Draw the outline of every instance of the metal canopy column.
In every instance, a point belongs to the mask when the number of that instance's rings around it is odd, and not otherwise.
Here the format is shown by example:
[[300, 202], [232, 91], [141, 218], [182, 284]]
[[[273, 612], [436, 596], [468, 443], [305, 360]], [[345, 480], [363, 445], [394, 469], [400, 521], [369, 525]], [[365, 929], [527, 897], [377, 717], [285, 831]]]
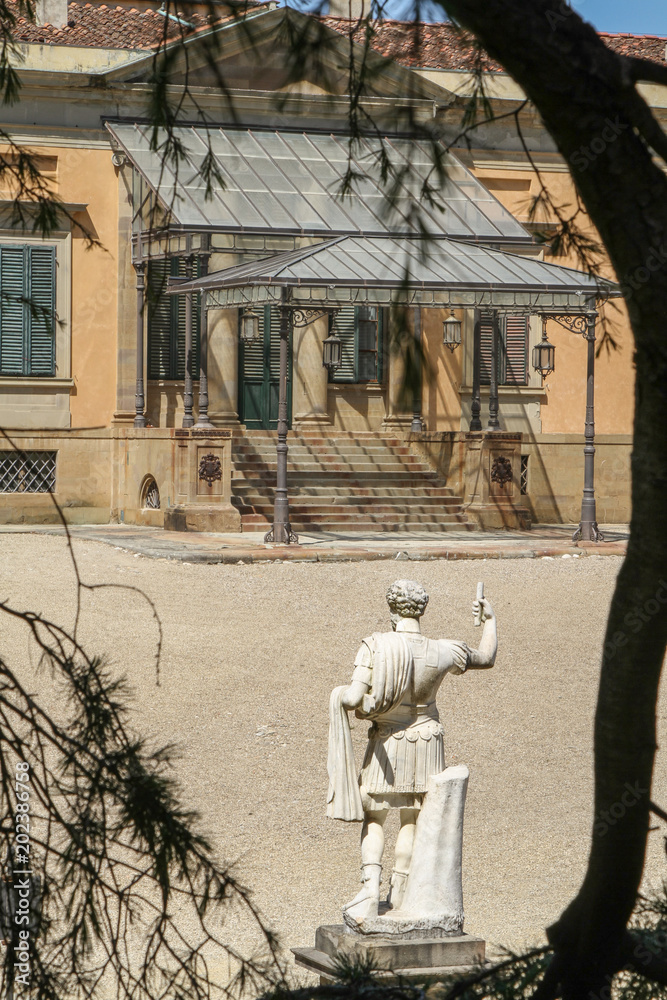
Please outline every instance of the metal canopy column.
[[422, 325], [421, 308], [417, 306], [413, 310], [413, 333], [415, 344], [415, 360], [416, 364], [415, 377], [415, 383], [413, 393], [413, 410], [411, 427], [410, 429], [412, 433], [421, 433], [424, 429], [421, 415], [422, 411]]
[[[195, 427], [213, 427], [208, 414], [209, 401], [208, 394], [208, 311], [205, 307], [205, 292], [200, 292], [200, 311], [199, 384], [198, 418]], [[204, 253], [200, 258], [200, 273], [202, 277], [208, 273], [209, 255]]]
[[279, 389], [277, 458], [277, 469], [273, 527], [266, 535], [264, 541], [283, 544], [298, 543], [298, 537], [292, 532], [289, 521], [289, 506], [287, 486], [287, 459], [288, 453], [287, 436], [288, 432], [287, 389], [290, 333], [292, 324], [292, 311], [287, 302], [287, 294], [284, 290], [282, 306], [281, 304]]
[[500, 340], [499, 317], [498, 311], [494, 310], [492, 314], [491, 356], [490, 365], [489, 411], [488, 431], [495, 431], [500, 429], [499, 416], [499, 397], [498, 393], [499, 373]]
[[481, 417], [481, 394], [480, 390], [481, 378], [480, 366], [481, 364], [481, 318], [477, 311], [474, 318], [473, 347], [473, 370], [472, 389], [471, 412], [470, 431], [477, 432], [482, 430]]
[[[193, 406], [194, 402], [193, 391], [193, 372], [192, 368], [193, 350], [193, 293], [187, 292], [185, 296], [185, 360], [184, 383], [184, 394], [183, 398], [184, 408], [182, 423], [182, 428], [189, 428], [194, 426]], [[191, 281], [193, 274], [193, 257], [190, 253], [186, 260], [186, 280]]]
[[136, 317], [136, 383], [134, 428], [142, 428], [146, 427], [145, 409], [144, 374], [144, 318], [146, 262], [139, 257], [134, 263], [136, 274], [137, 308]]
[[584, 455], [584, 484], [581, 509], [581, 518], [579, 526], [573, 537], [574, 540], [594, 541], [598, 542], [604, 540], [596, 520], [596, 504], [594, 484], [595, 438], [594, 407], [595, 340], [596, 311], [586, 312], [586, 328], [584, 334], [587, 344], [587, 388]]

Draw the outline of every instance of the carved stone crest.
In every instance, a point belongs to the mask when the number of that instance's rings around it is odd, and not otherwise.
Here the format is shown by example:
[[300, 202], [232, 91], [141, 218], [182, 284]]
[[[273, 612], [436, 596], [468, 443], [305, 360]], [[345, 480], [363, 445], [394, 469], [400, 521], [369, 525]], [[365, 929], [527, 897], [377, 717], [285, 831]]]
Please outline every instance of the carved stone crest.
[[491, 480], [502, 487], [511, 482], [513, 477], [511, 460], [504, 456], [499, 456], [493, 462], [491, 468]]
[[222, 480], [222, 465], [219, 457], [211, 453], [202, 456], [199, 466], [199, 479], [204, 481], [211, 487], [215, 481]]

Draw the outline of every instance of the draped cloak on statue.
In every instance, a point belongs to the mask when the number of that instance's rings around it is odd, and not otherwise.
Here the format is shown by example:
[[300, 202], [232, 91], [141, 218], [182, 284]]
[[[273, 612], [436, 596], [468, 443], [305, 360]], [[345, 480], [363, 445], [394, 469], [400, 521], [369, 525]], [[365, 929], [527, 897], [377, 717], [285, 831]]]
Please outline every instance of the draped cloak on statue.
[[[341, 700], [348, 685], [334, 688], [331, 696], [329, 713], [330, 719], [328, 757], [329, 784], [327, 814], [329, 818], [351, 821], [364, 821], [364, 810], [355, 767], [349, 719]], [[412, 687], [414, 670], [414, 658], [411, 646], [404, 633], [390, 632], [386, 633], [375, 633], [368, 639], [364, 640], [371, 652], [373, 665], [371, 687], [363, 702], [363, 715], [372, 719], [387, 712], [400, 703], [406, 693]]]

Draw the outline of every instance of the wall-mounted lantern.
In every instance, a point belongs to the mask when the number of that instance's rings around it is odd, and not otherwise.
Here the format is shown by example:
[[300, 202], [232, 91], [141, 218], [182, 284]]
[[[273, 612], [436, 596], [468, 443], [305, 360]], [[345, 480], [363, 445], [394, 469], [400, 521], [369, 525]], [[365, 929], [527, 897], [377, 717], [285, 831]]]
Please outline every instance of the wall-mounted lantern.
[[443, 344], [453, 353], [456, 348], [460, 346], [462, 341], [462, 324], [461, 320], [456, 318], [452, 310], [450, 315], [443, 323]]
[[323, 366], [330, 371], [334, 371], [340, 367], [342, 359], [342, 344], [341, 339], [332, 332], [323, 342]]
[[260, 339], [259, 320], [259, 314], [250, 307], [246, 307], [241, 314], [240, 337], [244, 344], [250, 345]]
[[542, 317], [542, 341], [534, 346], [532, 354], [532, 364], [534, 369], [544, 378], [555, 370], [555, 347], [548, 342], [546, 330], [546, 317]]

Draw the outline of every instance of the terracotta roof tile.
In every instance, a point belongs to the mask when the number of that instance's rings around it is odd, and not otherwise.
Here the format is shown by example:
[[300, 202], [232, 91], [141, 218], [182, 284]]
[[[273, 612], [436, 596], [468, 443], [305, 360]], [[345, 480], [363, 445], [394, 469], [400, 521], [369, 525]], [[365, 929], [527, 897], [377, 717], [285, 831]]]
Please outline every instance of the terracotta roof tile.
[[[376, 25], [373, 46], [379, 53], [409, 67], [457, 70], [469, 70], [473, 68], [476, 49], [471, 35], [460, 31], [448, 23], [419, 24], [418, 31], [413, 22], [388, 21]], [[626, 55], [638, 56], [660, 62], [665, 62], [667, 37], [601, 33], [601, 39], [613, 50]], [[361, 29], [354, 30], [357, 22], [342, 18], [324, 17], [323, 22], [341, 34], [361, 38]], [[490, 72], [500, 72], [503, 68], [482, 52], [481, 65], [484, 70]]]
[[[79, 2], [75, 1], [68, 4], [68, 24], [60, 29], [50, 25], [36, 25], [23, 17], [18, 17], [14, 33], [15, 41], [22, 42], [100, 48], [151, 50], [166, 38], [171, 40], [200, 30], [215, 22], [220, 23], [231, 19], [232, 15], [211, 19], [206, 15], [191, 12], [179, 14], [187, 24], [180, 24], [171, 18], [167, 21], [157, 7], [140, 10], [133, 8]], [[261, 7], [266, 5], [250, 1], [248, 6]]]

